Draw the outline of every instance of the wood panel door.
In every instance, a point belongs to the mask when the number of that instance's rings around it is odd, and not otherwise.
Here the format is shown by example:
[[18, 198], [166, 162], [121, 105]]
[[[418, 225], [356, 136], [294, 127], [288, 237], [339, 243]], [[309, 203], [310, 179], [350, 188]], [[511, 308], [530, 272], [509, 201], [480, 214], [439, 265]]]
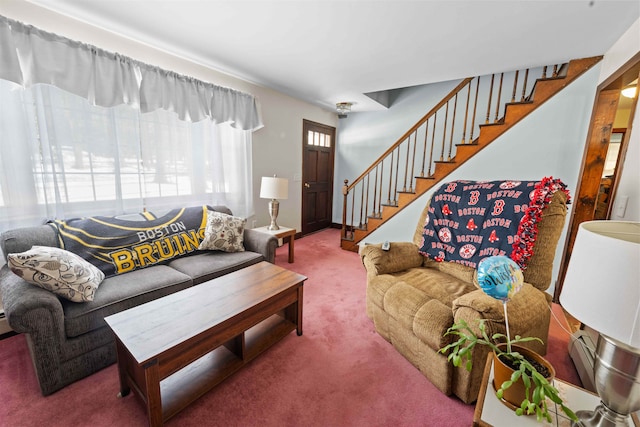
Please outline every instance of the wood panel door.
[[303, 119], [303, 130], [302, 201], [302, 235], [330, 227], [332, 222], [332, 204], [335, 138], [336, 128]]

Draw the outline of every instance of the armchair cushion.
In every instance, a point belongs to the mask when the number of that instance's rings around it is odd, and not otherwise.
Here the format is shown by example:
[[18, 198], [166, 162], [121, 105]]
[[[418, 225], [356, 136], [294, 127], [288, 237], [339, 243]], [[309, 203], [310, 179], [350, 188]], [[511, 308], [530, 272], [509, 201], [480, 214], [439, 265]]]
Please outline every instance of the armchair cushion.
[[[507, 309], [509, 320], [510, 333], [512, 337], [516, 335], [525, 336], [535, 336], [541, 338], [543, 342], [533, 342], [526, 345], [543, 355], [546, 353], [548, 328], [550, 312], [548, 300], [544, 292], [540, 291], [530, 284], [525, 282], [520, 291], [507, 303]], [[478, 289], [456, 299], [453, 303], [453, 314], [456, 322], [462, 319], [474, 327], [480, 319], [488, 319], [487, 324], [489, 335], [496, 333], [506, 333], [504, 309], [502, 302], [488, 296], [482, 290]]]
[[445, 273], [467, 283], [473, 283], [476, 270], [470, 267], [460, 264], [452, 262], [438, 262], [429, 258], [425, 257], [423, 266], [436, 269], [441, 272]]

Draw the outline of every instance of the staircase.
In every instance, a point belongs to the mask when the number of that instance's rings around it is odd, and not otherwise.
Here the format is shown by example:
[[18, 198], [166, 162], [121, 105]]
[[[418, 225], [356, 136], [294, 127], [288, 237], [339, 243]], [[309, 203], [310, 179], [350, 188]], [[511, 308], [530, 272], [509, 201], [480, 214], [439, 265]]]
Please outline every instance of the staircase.
[[357, 178], [351, 184], [345, 179], [343, 189], [343, 212], [341, 238], [341, 248], [357, 252], [359, 242], [423, 194], [444, 180], [447, 176], [553, 96], [579, 77], [603, 58], [599, 56], [574, 60], [567, 63], [464, 79], [460, 83]]

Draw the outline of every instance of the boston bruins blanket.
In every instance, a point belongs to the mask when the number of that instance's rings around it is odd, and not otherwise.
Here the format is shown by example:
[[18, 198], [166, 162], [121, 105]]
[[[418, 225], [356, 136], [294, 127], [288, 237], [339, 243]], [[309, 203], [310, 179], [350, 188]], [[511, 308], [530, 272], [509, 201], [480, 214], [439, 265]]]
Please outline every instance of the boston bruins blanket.
[[80, 256], [104, 272], [107, 277], [154, 265], [197, 250], [204, 237], [207, 218], [207, 205], [173, 210], [158, 219], [147, 213], [139, 220], [127, 220], [114, 217], [93, 217], [64, 220], [57, 220], [51, 223], [57, 230], [59, 241], [61, 247]]

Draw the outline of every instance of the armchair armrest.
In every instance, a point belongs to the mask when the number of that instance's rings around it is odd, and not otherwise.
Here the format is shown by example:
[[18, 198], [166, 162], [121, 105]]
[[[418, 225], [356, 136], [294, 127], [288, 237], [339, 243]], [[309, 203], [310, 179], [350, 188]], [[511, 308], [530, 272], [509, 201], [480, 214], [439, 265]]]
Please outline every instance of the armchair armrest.
[[54, 326], [62, 331], [63, 325], [63, 311], [61, 303], [57, 296], [46, 290], [30, 284], [11, 272], [5, 264], [0, 271], [0, 291], [7, 320], [13, 330], [20, 333], [36, 334], [40, 331], [47, 330]]
[[359, 252], [362, 261], [368, 274], [373, 276], [383, 274], [394, 273], [421, 266], [423, 262], [423, 257], [418, 251], [418, 247], [414, 243], [408, 242], [392, 242], [388, 251], [381, 250], [381, 244], [376, 244], [361, 246]]
[[262, 254], [266, 261], [271, 263], [275, 263], [275, 259], [276, 249], [278, 245], [278, 240], [275, 236], [259, 232], [252, 229], [245, 229], [244, 231], [243, 242], [245, 250], [255, 252]]
[[[511, 338], [517, 335], [525, 337], [529, 336], [541, 338], [543, 344], [534, 341], [525, 345], [544, 355], [546, 351], [550, 314], [550, 308], [548, 300], [544, 292], [525, 282], [520, 290], [507, 304], [508, 318]], [[485, 294], [482, 290], [478, 289], [462, 296], [453, 301], [454, 322], [464, 319], [474, 330], [480, 319], [489, 319], [486, 324], [489, 337], [495, 333], [506, 333], [503, 303]]]

